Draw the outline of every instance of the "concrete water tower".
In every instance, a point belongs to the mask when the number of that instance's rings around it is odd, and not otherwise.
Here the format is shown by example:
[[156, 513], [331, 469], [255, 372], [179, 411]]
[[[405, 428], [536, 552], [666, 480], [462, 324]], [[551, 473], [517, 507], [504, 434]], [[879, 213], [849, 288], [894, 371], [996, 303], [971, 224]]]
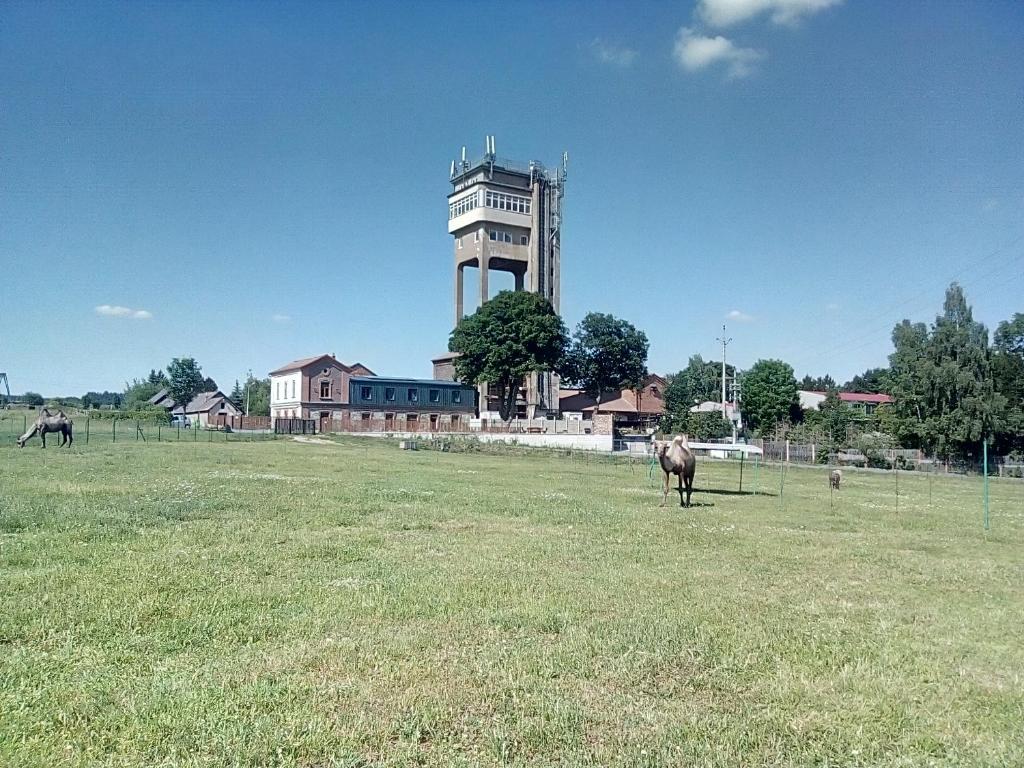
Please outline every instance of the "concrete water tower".
[[[479, 303], [489, 299], [489, 271], [509, 272], [514, 276], [515, 288], [541, 294], [550, 302], [556, 312], [560, 312], [560, 248], [562, 205], [567, 168], [567, 155], [563, 153], [562, 164], [551, 171], [538, 162], [520, 163], [496, 157], [494, 136], [487, 136], [484, 155], [476, 159], [467, 159], [464, 147], [459, 160], [451, 162], [448, 230], [454, 239], [455, 299], [454, 304], [455, 324], [459, 323], [464, 315], [464, 267], [476, 267], [479, 271]], [[533, 374], [526, 383], [526, 407], [528, 416], [558, 410], [558, 379], [552, 374]], [[482, 391], [481, 410], [485, 410], [486, 396]]]

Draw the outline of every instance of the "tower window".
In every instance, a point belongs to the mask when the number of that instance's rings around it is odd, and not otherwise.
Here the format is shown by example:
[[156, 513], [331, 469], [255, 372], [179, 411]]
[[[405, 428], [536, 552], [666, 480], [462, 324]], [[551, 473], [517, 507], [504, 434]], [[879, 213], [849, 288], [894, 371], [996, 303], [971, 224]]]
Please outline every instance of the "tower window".
[[462, 400], [462, 395], [461, 391], [453, 390], [451, 394], [452, 398], [452, 404], [461, 404]]
[[492, 231], [489, 231], [489, 239], [492, 241], [497, 241], [498, 239], [498, 232], [494, 230], [490, 230]]
[[419, 393], [416, 388], [408, 388], [407, 393], [407, 398], [410, 403], [418, 402], [418, 397]]
[[386, 401], [393, 402], [396, 398], [396, 391], [394, 387], [385, 387], [385, 397]]
[[429, 389], [429, 398], [431, 403], [440, 403], [440, 389]]
[[361, 386], [360, 391], [361, 400], [368, 401], [372, 399], [372, 390], [370, 386]]
[[503, 235], [503, 239], [505, 243], [511, 243], [512, 241], [512, 236], [511, 234], [507, 232], [503, 232], [502, 235]]
[[526, 247], [529, 243], [529, 237], [526, 235], [521, 235], [520, 238], [520, 244]]
[[457, 238], [457, 248], [462, 250], [463, 246], [463, 242], [462, 237], [458, 237], [460, 238]]

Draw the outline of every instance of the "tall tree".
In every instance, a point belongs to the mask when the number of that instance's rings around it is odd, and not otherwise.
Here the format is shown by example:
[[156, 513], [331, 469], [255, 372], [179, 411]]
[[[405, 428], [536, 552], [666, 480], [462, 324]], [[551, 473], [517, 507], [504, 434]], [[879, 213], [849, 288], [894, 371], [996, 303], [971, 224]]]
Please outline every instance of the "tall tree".
[[993, 343], [992, 366], [992, 374], [995, 391], [1006, 399], [1006, 424], [999, 441], [1001, 450], [1024, 449], [1024, 314], [1016, 313], [1011, 320], [1001, 322], [995, 331]]
[[850, 380], [844, 384], [841, 390], [845, 392], [852, 392], [876, 394], [883, 393], [889, 394], [892, 387], [890, 370], [885, 368], [871, 368], [860, 374], [856, 375]]
[[647, 374], [646, 364], [649, 345], [646, 335], [627, 321], [608, 314], [598, 313], [588, 313], [578, 325], [566, 353], [561, 372], [566, 383], [579, 387], [596, 400], [595, 412], [599, 412], [603, 393], [611, 390], [640, 389]]
[[980, 451], [982, 439], [1001, 427], [1005, 399], [994, 391], [987, 328], [974, 319], [961, 287], [954, 282], [947, 290], [942, 313], [936, 319], [927, 347], [928, 362], [923, 368], [927, 409], [924, 427], [926, 441], [942, 456], [976, 456]]
[[822, 392], [827, 392], [837, 388], [837, 384], [831, 376], [827, 375], [819, 377], [813, 377], [807, 374], [799, 383], [799, 389], [807, 391]]
[[514, 415], [517, 395], [524, 377], [533, 372], [559, 370], [567, 343], [565, 326], [548, 301], [540, 295], [523, 291], [503, 291], [479, 307], [475, 313], [467, 317], [451, 332], [448, 349], [459, 354], [454, 363], [459, 380], [471, 384], [486, 383], [498, 396], [500, 417], [507, 422]]
[[750, 427], [761, 434], [765, 434], [778, 424], [790, 421], [799, 411], [797, 385], [792, 367], [781, 360], [759, 360], [742, 376], [742, 412]]
[[147, 379], [148, 383], [151, 384], [157, 385], [162, 388], [167, 386], [168, 382], [167, 376], [162, 370], [156, 369], [151, 369]]
[[167, 373], [169, 381], [167, 389], [176, 406], [185, 407], [199, 392], [203, 391], [204, 379], [200, 367], [194, 358], [174, 358], [167, 367]]
[[[719, 402], [721, 397], [721, 362], [704, 361], [701, 355], [697, 354], [690, 357], [686, 368], [670, 376], [665, 391], [665, 405], [666, 415], [663, 421], [663, 430], [670, 431], [687, 432], [693, 435], [693, 430], [687, 426], [691, 407], [702, 402], [710, 401]], [[735, 367], [727, 364], [726, 369], [726, 378], [733, 378], [735, 374]]]
[[232, 390], [229, 396], [229, 398], [233, 404], [237, 407], [244, 409], [245, 404], [244, 401], [245, 397], [243, 388], [238, 379], [236, 379]]
[[258, 416], [270, 416], [270, 401], [271, 387], [269, 378], [256, 378], [250, 370], [243, 388], [243, 397], [240, 407], [247, 408], [247, 415]]
[[218, 390], [217, 383], [213, 379], [209, 377], [205, 377], [203, 381], [202, 388], [202, 392], [210, 392]]
[[895, 436], [900, 444], [909, 447], [924, 447], [925, 437], [925, 421], [928, 414], [928, 405], [926, 401], [928, 370], [931, 364], [928, 353], [929, 337], [927, 326], [923, 323], [913, 323], [905, 319], [894, 328], [892, 335], [894, 350], [890, 355], [890, 393], [895, 399], [886, 420], [896, 431]]
[[163, 388], [161, 384], [153, 382], [148, 378], [143, 380], [135, 379], [130, 383], [126, 383], [123, 401], [124, 407], [130, 409], [137, 409], [142, 408], [148, 405], [148, 400]]

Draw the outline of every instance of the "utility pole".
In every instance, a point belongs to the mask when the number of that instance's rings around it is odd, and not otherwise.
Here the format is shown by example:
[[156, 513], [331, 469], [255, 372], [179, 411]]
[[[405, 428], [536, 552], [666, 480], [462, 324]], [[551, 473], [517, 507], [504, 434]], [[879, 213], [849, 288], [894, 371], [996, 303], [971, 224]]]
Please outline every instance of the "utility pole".
[[251, 414], [249, 413], [250, 407], [249, 393], [250, 391], [250, 382], [252, 378], [252, 373], [251, 368], [248, 372], [245, 391], [246, 395], [246, 401], [245, 414], [247, 417]]
[[726, 355], [727, 345], [733, 340], [726, 337], [726, 326], [724, 323], [722, 327], [723, 337], [715, 339], [723, 345], [722, 366], [722, 373], [721, 396], [722, 412], [723, 418], [727, 418], [726, 406], [727, 402], [726, 397]]

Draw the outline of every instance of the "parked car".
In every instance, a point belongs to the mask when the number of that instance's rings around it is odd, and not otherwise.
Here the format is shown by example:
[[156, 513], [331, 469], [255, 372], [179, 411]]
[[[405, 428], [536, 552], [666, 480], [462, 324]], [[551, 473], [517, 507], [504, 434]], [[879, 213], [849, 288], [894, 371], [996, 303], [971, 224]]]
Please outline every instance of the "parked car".
[[172, 427], [182, 427], [187, 429], [191, 427], [191, 420], [186, 416], [179, 414], [173, 415], [170, 422]]

